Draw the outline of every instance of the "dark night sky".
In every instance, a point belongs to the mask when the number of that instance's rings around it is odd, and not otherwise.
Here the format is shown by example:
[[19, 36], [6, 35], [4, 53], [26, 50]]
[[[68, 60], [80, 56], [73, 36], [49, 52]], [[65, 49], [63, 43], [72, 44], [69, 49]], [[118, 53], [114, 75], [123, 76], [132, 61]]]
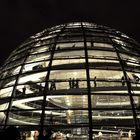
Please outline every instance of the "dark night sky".
[[0, 67], [4, 61], [9, 55], [12, 50], [18, 46], [23, 41], [29, 37], [29, 36], [41, 31], [45, 28], [55, 25], [67, 22], [76, 21], [88, 21], [108, 26], [116, 29], [121, 31], [125, 33], [129, 36], [140, 42], [140, 34], [139, 36], [140, 28], [140, 5], [139, 0], [100, 0], [0, 0], [0, 35], [1, 33], [0, 42]]

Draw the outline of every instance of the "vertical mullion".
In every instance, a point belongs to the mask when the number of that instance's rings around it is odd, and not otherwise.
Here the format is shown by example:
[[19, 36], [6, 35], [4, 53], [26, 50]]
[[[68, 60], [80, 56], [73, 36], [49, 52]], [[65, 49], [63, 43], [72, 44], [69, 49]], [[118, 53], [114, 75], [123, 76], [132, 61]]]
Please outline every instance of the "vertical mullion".
[[45, 85], [45, 87], [43, 91], [43, 98], [44, 96], [42, 103], [42, 110], [40, 122], [40, 134], [43, 134], [43, 127], [44, 123], [45, 111], [45, 105], [47, 96], [47, 92], [49, 89], [49, 80], [51, 69], [53, 58], [56, 48], [57, 42], [58, 39], [60, 34], [63, 30], [65, 27], [65, 25], [61, 30], [61, 32], [60, 31], [58, 35], [57, 33], [57, 36], [55, 40], [51, 51], [50, 62], [49, 62], [47, 74], [45, 80], [46, 80]]
[[93, 127], [92, 122], [92, 110], [91, 97], [91, 93], [90, 78], [89, 68], [88, 55], [88, 51], [86, 41], [86, 36], [84, 28], [82, 23], [81, 21], [81, 26], [83, 31], [84, 45], [85, 50], [84, 48], [85, 52], [85, 58], [86, 64], [85, 62], [86, 72], [87, 82], [87, 86], [88, 100], [88, 110], [89, 124], [89, 140], [92, 140], [93, 139], [92, 136], [93, 138], [92, 134], [93, 132], [92, 131]]

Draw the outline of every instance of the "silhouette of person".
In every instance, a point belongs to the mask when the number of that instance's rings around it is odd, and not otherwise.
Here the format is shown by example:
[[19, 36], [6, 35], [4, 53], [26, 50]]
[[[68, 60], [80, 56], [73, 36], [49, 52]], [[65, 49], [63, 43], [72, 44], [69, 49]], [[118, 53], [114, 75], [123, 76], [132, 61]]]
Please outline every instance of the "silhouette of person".
[[19, 130], [15, 127], [13, 126], [9, 126], [11, 127], [6, 128], [5, 133], [5, 137], [4, 135], [5, 140], [20, 140], [20, 134]]
[[125, 84], [125, 80], [123, 75], [121, 79], [122, 83], [122, 86], [126, 85]]
[[97, 85], [96, 81], [96, 77], [95, 75], [94, 79], [93, 83], [94, 81], [94, 87], [98, 86]]
[[39, 89], [39, 93], [42, 92], [42, 84], [40, 82]]
[[93, 47], [93, 41], [91, 39], [91, 47]]
[[26, 92], [26, 87], [24, 86], [22, 90], [24, 95]]
[[58, 45], [57, 50], [60, 50], [60, 46], [59, 47]]
[[72, 88], [72, 79], [70, 77], [69, 82], [69, 87]]
[[79, 87], [79, 83], [78, 79], [74, 79], [74, 77], [71, 82], [71, 87], [74, 88], [78, 88]]
[[50, 88], [50, 90], [56, 90], [55, 80], [52, 80]]
[[71, 47], [75, 48], [75, 44]]
[[40, 132], [39, 135], [38, 140], [50, 140], [50, 135], [44, 128], [42, 135]]
[[75, 81], [75, 87], [78, 88], [79, 88], [79, 82], [77, 78]]
[[138, 82], [139, 82], [139, 77], [134, 74], [131, 75], [133, 76], [135, 81]]
[[0, 138], [4, 138], [5, 136], [5, 132], [4, 131], [0, 131]]

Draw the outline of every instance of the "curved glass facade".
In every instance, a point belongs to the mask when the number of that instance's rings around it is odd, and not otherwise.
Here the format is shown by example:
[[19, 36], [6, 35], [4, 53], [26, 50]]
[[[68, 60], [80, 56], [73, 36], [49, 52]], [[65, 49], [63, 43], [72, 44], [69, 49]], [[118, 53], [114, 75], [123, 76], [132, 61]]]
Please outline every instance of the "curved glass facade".
[[0, 79], [0, 128], [2, 129], [12, 125], [20, 127], [21, 130], [30, 130], [46, 128], [71, 134], [71, 139], [89, 139], [96, 138], [97, 132], [102, 132], [104, 136], [110, 133], [112, 138], [117, 136], [119, 130], [122, 130], [124, 135], [131, 130], [132, 132], [139, 127], [137, 121], [139, 117], [140, 101], [140, 84], [139, 80], [140, 76], [140, 47], [138, 43], [124, 34], [120, 32], [101, 25], [97, 25], [93, 23], [81, 22], [75, 22], [60, 25], [47, 29], [31, 37], [21, 44], [18, 48], [14, 50], [1, 68]]

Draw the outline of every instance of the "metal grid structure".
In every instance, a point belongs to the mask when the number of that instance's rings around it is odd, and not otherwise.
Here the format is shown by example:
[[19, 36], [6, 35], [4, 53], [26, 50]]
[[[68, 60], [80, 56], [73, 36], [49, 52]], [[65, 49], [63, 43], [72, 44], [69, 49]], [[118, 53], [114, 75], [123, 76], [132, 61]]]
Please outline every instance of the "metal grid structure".
[[140, 76], [140, 47], [138, 43], [124, 34], [114, 29], [111, 29], [105, 26], [84, 22], [75, 22], [60, 25], [47, 29], [31, 37], [21, 44], [18, 48], [14, 50], [1, 68], [0, 75], [0, 128], [2, 129], [12, 125], [17, 126], [24, 130], [27, 129], [40, 129], [41, 132], [44, 127], [56, 130], [66, 131], [80, 138], [87, 139], [92, 139], [97, 130], [117, 131], [121, 129], [125, 131], [138, 129], [138, 123], [140, 104], [140, 84], [139, 80]]

